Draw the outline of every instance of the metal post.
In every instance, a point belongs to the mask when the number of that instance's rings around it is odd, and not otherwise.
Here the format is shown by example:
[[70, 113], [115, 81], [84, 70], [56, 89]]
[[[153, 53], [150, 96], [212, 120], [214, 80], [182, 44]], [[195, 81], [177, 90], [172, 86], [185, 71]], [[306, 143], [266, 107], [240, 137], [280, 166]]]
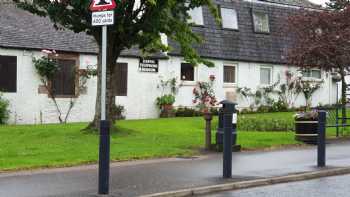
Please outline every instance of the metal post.
[[223, 143], [223, 177], [226, 178], [231, 178], [232, 176], [232, 142], [233, 144], [232, 135], [232, 118], [233, 114], [232, 113], [228, 113], [225, 111], [223, 115], [223, 128], [224, 132]]
[[337, 82], [336, 95], [336, 137], [339, 137], [339, 85]]
[[103, 26], [102, 29], [102, 69], [101, 88], [101, 120], [106, 120], [106, 70], [107, 46], [107, 26]]
[[211, 150], [211, 128], [212, 114], [210, 113], [204, 113], [204, 118], [206, 122], [205, 131], [205, 149], [207, 150]]
[[101, 82], [101, 112], [100, 131], [100, 135], [99, 158], [99, 181], [98, 194], [103, 194], [101, 195], [109, 194], [109, 181], [110, 159], [110, 136], [109, 127], [110, 125], [108, 120], [106, 120], [106, 75], [107, 41], [107, 26], [103, 26], [102, 29], [102, 69], [101, 75], [102, 73]]
[[339, 137], [339, 107], [338, 109], [339, 105], [337, 103], [336, 108], [336, 137]]
[[325, 167], [326, 163], [326, 133], [325, 129], [326, 125], [326, 112], [324, 111], [320, 111], [318, 115], [318, 144], [317, 149], [318, 147], [317, 155], [318, 155], [317, 159], [317, 163], [318, 167]]

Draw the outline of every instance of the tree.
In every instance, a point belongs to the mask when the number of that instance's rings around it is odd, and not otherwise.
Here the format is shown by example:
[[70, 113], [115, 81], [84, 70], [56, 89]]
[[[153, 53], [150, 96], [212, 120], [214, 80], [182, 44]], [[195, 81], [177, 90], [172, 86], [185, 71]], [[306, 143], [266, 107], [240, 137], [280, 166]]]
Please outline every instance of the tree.
[[341, 10], [350, 5], [350, 0], [331, 0], [327, 3], [326, 4], [330, 9], [337, 10]]
[[[305, 10], [300, 13], [290, 17], [288, 21], [287, 31], [290, 32], [293, 42], [293, 46], [289, 49], [288, 56], [288, 60], [291, 65], [295, 65], [304, 68], [317, 67], [327, 71], [337, 72], [341, 76], [342, 92], [341, 103], [345, 106], [346, 102], [346, 86], [345, 76], [350, 67], [350, 6], [348, 6], [340, 10], [331, 10], [315, 11]], [[343, 118], [347, 114], [344, 106], [343, 108]]]
[[[122, 51], [136, 46], [146, 53], [152, 53], [171, 49], [161, 43], [161, 34], [164, 34], [179, 44], [184, 60], [194, 65], [203, 64], [213, 67], [213, 63], [201, 58], [192, 46], [197, 43], [201, 43], [201, 38], [192, 31], [191, 24], [187, 22], [190, 18], [188, 11], [196, 7], [203, 6], [208, 6], [215, 18], [219, 19], [217, 11], [211, 0], [117, 0], [117, 7], [115, 10], [115, 24], [108, 27], [107, 62], [107, 107], [108, 119], [113, 122], [113, 107], [115, 104], [115, 98], [112, 86], [113, 72], [115, 70], [116, 62]], [[101, 28], [91, 26], [91, 13], [88, 8], [92, 0], [13, 0], [23, 9], [40, 16], [48, 17], [53, 21], [55, 28], [67, 29], [76, 32], [85, 32], [93, 37], [99, 46], [99, 51], [101, 51]], [[90, 125], [90, 128], [98, 128], [100, 116], [100, 100], [101, 82], [99, 79], [94, 119]], [[98, 80], [101, 76], [101, 53], [98, 54]]]

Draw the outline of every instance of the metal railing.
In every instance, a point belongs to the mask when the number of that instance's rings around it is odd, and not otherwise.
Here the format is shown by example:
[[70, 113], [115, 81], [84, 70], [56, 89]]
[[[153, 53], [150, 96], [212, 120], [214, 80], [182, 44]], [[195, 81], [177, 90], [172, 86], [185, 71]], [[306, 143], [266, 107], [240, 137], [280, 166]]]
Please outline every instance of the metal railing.
[[348, 127], [350, 127], [350, 118], [349, 116], [348, 118], [346, 114], [347, 108], [345, 108], [345, 115], [343, 118], [342, 111], [343, 105], [337, 104], [339, 105], [336, 105], [328, 107], [318, 107], [315, 109], [319, 110], [323, 110], [327, 112], [327, 120], [326, 118], [327, 124], [326, 128], [336, 128], [336, 136], [339, 137], [341, 133], [343, 136], [343, 131]]

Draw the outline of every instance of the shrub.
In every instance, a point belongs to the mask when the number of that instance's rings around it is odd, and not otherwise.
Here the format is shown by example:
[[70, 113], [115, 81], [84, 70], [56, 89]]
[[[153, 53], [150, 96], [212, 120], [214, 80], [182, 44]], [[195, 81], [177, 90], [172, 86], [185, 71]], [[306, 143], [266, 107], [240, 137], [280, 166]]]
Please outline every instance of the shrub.
[[114, 117], [112, 118], [115, 120], [120, 120], [125, 119], [125, 118], [124, 114], [125, 110], [124, 106], [120, 105], [114, 105], [112, 108]]
[[5, 124], [9, 117], [9, 109], [8, 111], [9, 104], [8, 100], [4, 99], [0, 93], [0, 124]]
[[294, 121], [292, 117], [289, 119], [282, 119], [253, 117], [243, 116], [239, 116], [239, 119], [237, 127], [238, 127], [238, 131], [293, 131], [294, 129]]
[[290, 110], [287, 103], [286, 102], [282, 100], [278, 100], [277, 102], [273, 102], [272, 106], [270, 107], [272, 108], [271, 111], [274, 112], [286, 112]]
[[201, 116], [202, 114], [201, 112], [192, 108], [183, 107], [179, 107], [176, 111], [175, 113], [177, 117], [190, 117]]
[[219, 113], [219, 108], [211, 108], [210, 111], [212, 114], [213, 115], [218, 115]]
[[270, 106], [262, 105], [258, 107], [256, 112], [261, 113], [266, 113], [271, 112], [271, 107]]
[[167, 94], [160, 97], [157, 97], [156, 100], [157, 103], [156, 103], [159, 108], [160, 108], [165, 105], [173, 105], [171, 104], [175, 103], [175, 96], [171, 94]]

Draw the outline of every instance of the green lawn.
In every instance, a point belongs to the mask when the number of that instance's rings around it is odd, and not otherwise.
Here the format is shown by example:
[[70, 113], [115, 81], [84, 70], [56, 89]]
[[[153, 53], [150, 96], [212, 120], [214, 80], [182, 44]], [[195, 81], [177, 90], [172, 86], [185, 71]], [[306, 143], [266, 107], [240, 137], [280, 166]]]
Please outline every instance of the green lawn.
[[[75, 165], [85, 163], [93, 163], [97, 161], [98, 157], [98, 135], [82, 133], [81, 131], [86, 125], [84, 122], [79, 124], [54, 125], [16, 126], [0, 126], [0, 170], [8, 170], [32, 168], [44, 167], [67, 166]], [[187, 156], [197, 154], [204, 141], [204, 122], [201, 116], [194, 118], [181, 118], [146, 120], [137, 120], [119, 121], [117, 124], [117, 132], [113, 133], [111, 143], [111, 159], [116, 161], [138, 159], [180, 156]], [[299, 144], [295, 141], [293, 132], [245, 132], [239, 132], [238, 138], [238, 142], [245, 149], [251, 149], [277, 147], [282, 145]], [[268, 116], [272, 117], [285, 115], [286, 117], [290, 114], [261, 114], [261, 116]], [[217, 123], [217, 117], [213, 122], [213, 128], [215, 128]]]

